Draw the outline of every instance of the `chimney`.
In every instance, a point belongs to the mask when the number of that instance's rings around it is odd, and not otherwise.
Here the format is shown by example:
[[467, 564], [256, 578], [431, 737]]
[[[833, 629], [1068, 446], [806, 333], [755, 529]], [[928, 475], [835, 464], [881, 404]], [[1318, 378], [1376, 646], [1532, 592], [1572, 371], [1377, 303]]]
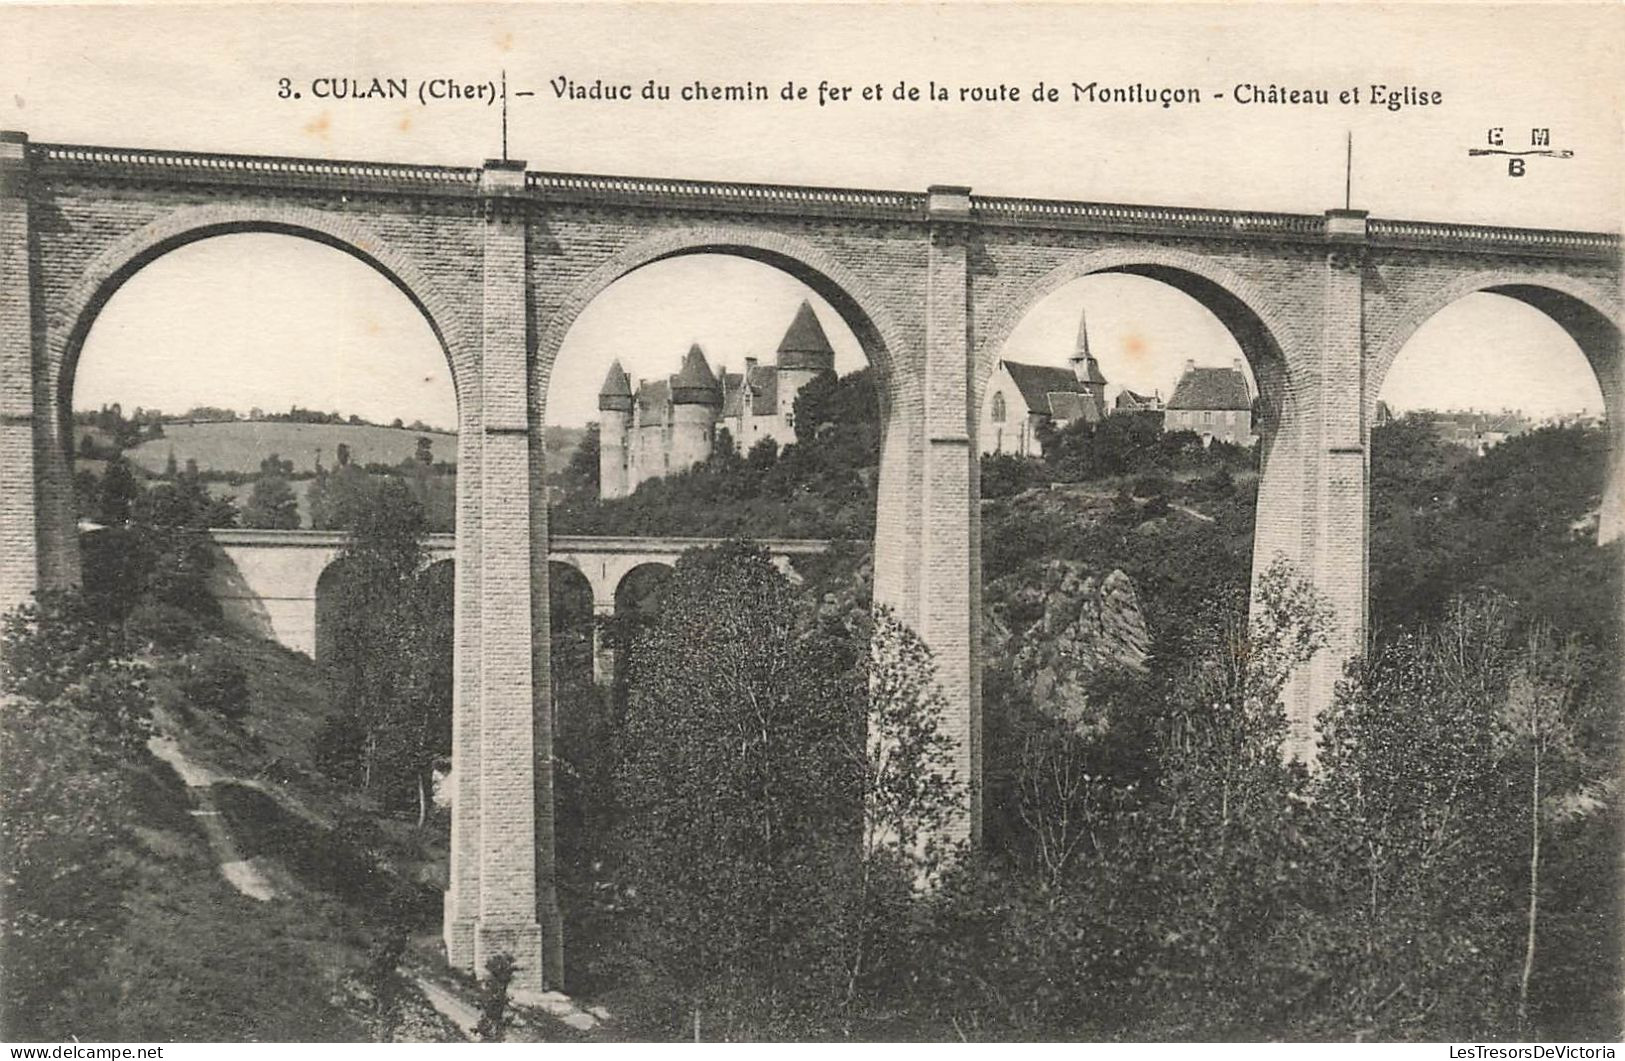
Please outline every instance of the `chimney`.
[[1195, 369], [1196, 365], [1194, 359], [1186, 359], [1184, 366], [1184, 373], [1190, 373]]
[[1236, 372], [1245, 374], [1242, 359], [1233, 359], [1233, 367]]
[[754, 357], [745, 357], [745, 371], [746, 381], [748, 382], [749, 376], [757, 366], [759, 360]]

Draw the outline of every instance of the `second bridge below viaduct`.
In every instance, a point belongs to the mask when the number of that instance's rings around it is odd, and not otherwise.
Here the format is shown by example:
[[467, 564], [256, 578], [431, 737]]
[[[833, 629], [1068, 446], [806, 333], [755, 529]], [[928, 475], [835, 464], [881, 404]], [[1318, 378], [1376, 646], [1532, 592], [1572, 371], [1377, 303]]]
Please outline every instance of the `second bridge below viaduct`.
[[[315, 658], [320, 655], [320, 606], [325, 581], [335, 576], [347, 536], [341, 531], [218, 529], [209, 533], [225, 559], [211, 572], [211, 590], [232, 624]], [[684, 537], [553, 536], [549, 541], [549, 560], [577, 570], [591, 589], [594, 616], [610, 616], [616, 612], [618, 592], [630, 574], [649, 565], [671, 568], [687, 550], [722, 545], [723, 539]], [[793, 557], [825, 553], [832, 543], [819, 540], [778, 539], [758, 541], [787, 573]], [[455, 561], [455, 536], [451, 534], [428, 535], [424, 550], [429, 565]], [[594, 678], [606, 682], [612, 675], [612, 662], [594, 630]]]

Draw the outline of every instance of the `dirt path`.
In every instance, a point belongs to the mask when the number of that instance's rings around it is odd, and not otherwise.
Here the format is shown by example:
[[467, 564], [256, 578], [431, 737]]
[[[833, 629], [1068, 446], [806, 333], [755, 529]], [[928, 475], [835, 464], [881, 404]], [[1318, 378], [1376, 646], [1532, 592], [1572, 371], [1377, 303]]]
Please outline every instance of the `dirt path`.
[[148, 740], [148, 750], [173, 768], [186, 786], [193, 805], [190, 814], [198, 819], [224, 878], [240, 893], [257, 901], [265, 902], [277, 898], [277, 892], [269, 880], [252, 862], [243, 858], [228, 830], [209, 788], [220, 778], [185, 757], [174, 738], [166, 736], [154, 736]]

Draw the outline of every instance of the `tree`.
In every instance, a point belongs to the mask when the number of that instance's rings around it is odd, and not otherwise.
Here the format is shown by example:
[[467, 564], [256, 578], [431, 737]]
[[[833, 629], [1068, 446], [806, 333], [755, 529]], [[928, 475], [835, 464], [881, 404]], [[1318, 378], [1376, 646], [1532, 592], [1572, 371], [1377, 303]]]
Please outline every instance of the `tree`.
[[[1527, 852], [1528, 877], [1525, 943], [1518, 993], [1518, 1030], [1527, 1036], [1530, 1029], [1530, 987], [1536, 966], [1542, 884], [1542, 847], [1553, 796], [1562, 792], [1565, 780], [1574, 785], [1576, 767], [1583, 767], [1577, 735], [1576, 695], [1581, 685], [1580, 647], [1574, 638], [1559, 646], [1549, 624], [1539, 622], [1530, 629], [1520, 663], [1509, 684], [1500, 719], [1500, 734], [1505, 750], [1527, 775], [1529, 838]], [[1606, 776], [1607, 770], [1592, 767], [1590, 781]]]
[[868, 629], [819, 622], [799, 606], [795, 590], [759, 548], [734, 545], [684, 555], [666, 588], [659, 617], [633, 644], [615, 787], [624, 822], [617, 831], [631, 917], [626, 946], [648, 979], [686, 1012], [703, 1010], [730, 1035], [804, 1030], [845, 1005], [896, 951], [879, 937], [899, 919], [881, 917], [875, 906], [910, 894], [923, 834], [950, 812], [937, 802], [953, 783], [940, 775], [944, 744], [928, 714], [936, 709], [922, 645], [889, 619], [879, 619], [872, 658]]
[[109, 458], [99, 486], [97, 505], [97, 522], [114, 527], [121, 526], [129, 520], [132, 506], [141, 493], [141, 487], [134, 475], [127, 459], [121, 453]]
[[300, 524], [299, 506], [297, 497], [288, 481], [280, 475], [263, 475], [256, 480], [247, 503], [242, 512], [243, 525], [250, 528], [271, 529], [297, 529]]
[[429, 437], [420, 435], [416, 440], [415, 459], [417, 463], [425, 466], [433, 464], [432, 441]]
[[342, 708], [319, 737], [318, 758], [325, 768], [364, 791], [376, 792], [387, 801], [415, 799], [420, 823], [426, 819], [432, 767], [450, 750], [452, 581], [446, 568], [422, 569], [423, 510], [400, 479], [385, 479], [369, 503], [356, 511], [348, 540], [336, 561], [333, 649], [326, 663], [333, 698]]
[[144, 744], [151, 733], [145, 669], [129, 659], [119, 631], [77, 593], [49, 593], [0, 620], [0, 692], [6, 693], [0, 717], [0, 787], [7, 795], [0, 825], [0, 958], [8, 969], [28, 969], [28, 975], [8, 975], [0, 983], [0, 1021], [11, 1038], [56, 1039], [74, 1028], [95, 1028], [108, 985], [99, 978], [126, 918], [125, 892], [131, 878], [129, 851], [139, 818], [141, 781], [135, 770], [152, 761]]
[[1322, 722], [1322, 770], [1314, 791], [1326, 831], [1317, 872], [1339, 914], [1327, 922], [1349, 957], [1338, 966], [1320, 966], [1328, 1019], [1370, 1035], [1437, 1039], [1459, 1034], [1510, 1034], [1514, 1028], [1518, 965], [1517, 842], [1505, 823], [1520, 821], [1523, 802], [1504, 776], [1497, 732], [1518, 653], [1508, 650], [1509, 614], [1504, 601], [1483, 596], [1457, 602], [1441, 623], [1396, 638], [1355, 671], [1342, 696]]

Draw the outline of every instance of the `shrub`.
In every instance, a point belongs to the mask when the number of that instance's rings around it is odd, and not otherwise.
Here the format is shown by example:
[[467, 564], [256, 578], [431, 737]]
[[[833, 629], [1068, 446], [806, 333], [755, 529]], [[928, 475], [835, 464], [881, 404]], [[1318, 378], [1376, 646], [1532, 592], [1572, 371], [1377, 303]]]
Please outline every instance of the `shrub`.
[[1137, 478], [1132, 485], [1132, 493], [1134, 497], [1142, 498], [1165, 497], [1174, 489], [1173, 484], [1167, 478], [1157, 475], [1144, 475]]
[[192, 706], [200, 710], [212, 712], [229, 719], [241, 718], [248, 712], [249, 702], [247, 676], [242, 667], [221, 649], [210, 645], [190, 661], [188, 672], [180, 683], [182, 691]]
[[199, 623], [192, 612], [172, 604], [148, 599], [144, 600], [133, 609], [125, 622], [125, 634], [133, 646], [176, 652], [190, 651], [196, 646], [199, 636]]
[[42, 591], [34, 602], [7, 614], [0, 623], [0, 690], [16, 693], [44, 702], [54, 700], [98, 663], [118, 658], [124, 652], [123, 634], [78, 591]]
[[498, 954], [487, 962], [488, 977], [482, 982], [479, 1003], [481, 1016], [475, 1030], [477, 1035], [482, 1041], [499, 1042], [503, 1040], [509, 1021], [507, 1010], [509, 1001], [508, 991], [517, 966], [513, 958], [506, 954]]
[[1009, 497], [1019, 493], [1043, 479], [1043, 462], [1013, 454], [985, 454], [981, 459], [981, 496], [985, 499]]

